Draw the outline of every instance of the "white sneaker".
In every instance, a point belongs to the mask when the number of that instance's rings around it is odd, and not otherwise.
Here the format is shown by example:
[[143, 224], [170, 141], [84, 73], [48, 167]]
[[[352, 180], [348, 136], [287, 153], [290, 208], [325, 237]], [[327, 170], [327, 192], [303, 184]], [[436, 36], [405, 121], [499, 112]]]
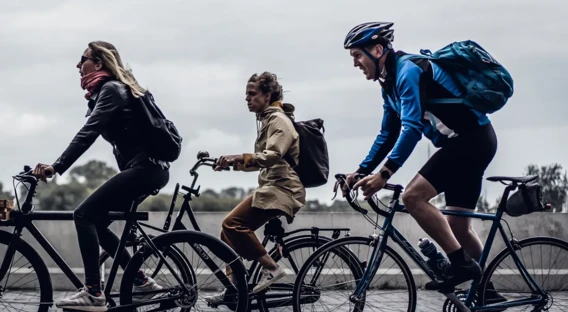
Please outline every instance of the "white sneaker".
[[254, 287], [252, 293], [256, 293], [261, 291], [265, 289], [274, 283], [287, 275], [287, 273], [280, 267], [276, 268], [278, 269], [272, 270], [262, 269], [262, 277], [258, 284]]
[[215, 305], [219, 305], [224, 300], [226, 292], [226, 289], [224, 289], [221, 293], [209, 296], [204, 296], [204, 300], [209, 303]]
[[[154, 291], [163, 289], [163, 287], [156, 283], [156, 281], [149, 277], [145, 277], [147, 278], [146, 282], [142, 285], [135, 285], [133, 289], [134, 292]], [[146, 295], [138, 295], [134, 296], [134, 297], [137, 301], [150, 299], [156, 294], [148, 294]]]
[[79, 289], [77, 293], [72, 296], [68, 298], [63, 299], [57, 303], [56, 302], [56, 307], [62, 309], [68, 309], [82, 311], [96, 312], [103, 311], [107, 311], [106, 299], [103, 292], [98, 298], [89, 294], [87, 287], [82, 287], [84, 288]]

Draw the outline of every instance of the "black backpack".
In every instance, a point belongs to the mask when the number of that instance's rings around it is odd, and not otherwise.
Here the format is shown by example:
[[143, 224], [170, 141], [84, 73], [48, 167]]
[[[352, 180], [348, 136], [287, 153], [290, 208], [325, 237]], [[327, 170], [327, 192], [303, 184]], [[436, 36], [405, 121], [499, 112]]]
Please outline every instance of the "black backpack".
[[297, 121], [291, 120], [295, 128], [299, 135], [299, 164], [295, 164], [290, 155], [286, 154], [285, 159], [296, 172], [305, 188], [317, 187], [327, 183], [329, 174], [329, 159], [327, 145], [324, 135], [325, 130], [323, 125], [324, 121], [320, 118], [304, 121]]
[[145, 139], [150, 148], [147, 151], [148, 156], [162, 161], [171, 162], [177, 160], [181, 152], [182, 138], [172, 121], [168, 120], [161, 111], [156, 104], [153, 96], [148, 90], [139, 98], [142, 109], [142, 113], [147, 119], [148, 123], [145, 127]]

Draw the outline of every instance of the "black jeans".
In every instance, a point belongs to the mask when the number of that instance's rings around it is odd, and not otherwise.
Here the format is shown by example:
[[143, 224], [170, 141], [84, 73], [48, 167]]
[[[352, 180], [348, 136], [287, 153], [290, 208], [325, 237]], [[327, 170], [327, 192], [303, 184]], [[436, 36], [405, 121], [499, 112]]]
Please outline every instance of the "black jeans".
[[[107, 181], [82, 202], [74, 212], [74, 218], [79, 244], [84, 266], [86, 285], [96, 285], [100, 283], [99, 244], [113, 258], [119, 245], [119, 238], [108, 227], [111, 223], [107, 217], [109, 211], [128, 211], [131, 207], [133, 201], [144, 195], [149, 195], [155, 190], [163, 188], [169, 180], [169, 171], [153, 164], [148, 165], [144, 164], [122, 171]], [[130, 260], [130, 254], [124, 250], [120, 264], [124, 269]]]

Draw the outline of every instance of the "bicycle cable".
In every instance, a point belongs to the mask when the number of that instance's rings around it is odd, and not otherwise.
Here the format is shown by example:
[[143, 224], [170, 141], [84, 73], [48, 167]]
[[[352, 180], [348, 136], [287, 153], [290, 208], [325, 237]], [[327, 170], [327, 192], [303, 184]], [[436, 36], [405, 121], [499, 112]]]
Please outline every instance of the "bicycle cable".
[[[14, 193], [16, 201], [17, 207], [18, 207], [18, 211], [21, 211], [20, 203], [18, 194], [17, 189], [17, 188], [22, 182], [18, 180], [18, 183], [19, 184], [15, 184], [15, 182], [17, 179], [14, 178], [12, 182], [13, 182]], [[29, 192], [29, 188], [25, 183], [23, 184], [27, 191]]]
[[509, 224], [506, 219], [503, 219], [502, 217], [501, 221], [504, 221], [507, 226], [512, 239], [514, 238], [514, 235]]
[[[360, 204], [356, 198], [358, 197], [358, 190], [353, 190], [353, 189], [347, 182], [345, 178], [341, 177], [340, 180], [340, 185], [347, 185], [347, 189], [349, 194], [350, 194], [351, 201], [350, 202], [348, 198], [347, 201], [350, 205], [352, 204], [359, 208], [354, 210], [361, 210], [363, 209]], [[382, 232], [382, 228], [379, 224], [378, 226], [378, 221], [379, 214], [377, 213], [376, 219], [378, 219], [374, 221], [366, 214], [361, 213], [363, 216], [367, 221], [368, 222], [375, 227], [374, 229], [375, 231], [378, 227]], [[334, 191], [335, 191], [335, 194], [332, 200], [337, 196], [337, 188], [338, 190], [337, 186]], [[376, 194], [374, 194], [373, 197], [376, 197]], [[362, 211], [357, 211], [360, 212]]]

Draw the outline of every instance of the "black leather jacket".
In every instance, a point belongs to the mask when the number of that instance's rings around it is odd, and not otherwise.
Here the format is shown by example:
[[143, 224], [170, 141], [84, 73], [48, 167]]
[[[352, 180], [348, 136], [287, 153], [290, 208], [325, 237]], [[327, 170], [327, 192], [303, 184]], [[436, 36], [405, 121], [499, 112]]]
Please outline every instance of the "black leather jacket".
[[112, 80], [106, 82], [101, 88], [99, 92], [92, 95], [88, 103], [89, 109], [87, 113], [88, 119], [86, 123], [73, 139], [67, 148], [53, 165], [55, 171], [61, 175], [95, 142], [99, 135], [113, 145], [113, 150], [118, 166], [121, 171], [138, 164], [155, 164], [167, 168], [170, 164], [150, 159], [145, 153], [144, 138], [141, 134], [142, 130], [140, 110], [135, 109], [135, 105], [142, 103], [135, 101], [128, 87], [118, 80]]

